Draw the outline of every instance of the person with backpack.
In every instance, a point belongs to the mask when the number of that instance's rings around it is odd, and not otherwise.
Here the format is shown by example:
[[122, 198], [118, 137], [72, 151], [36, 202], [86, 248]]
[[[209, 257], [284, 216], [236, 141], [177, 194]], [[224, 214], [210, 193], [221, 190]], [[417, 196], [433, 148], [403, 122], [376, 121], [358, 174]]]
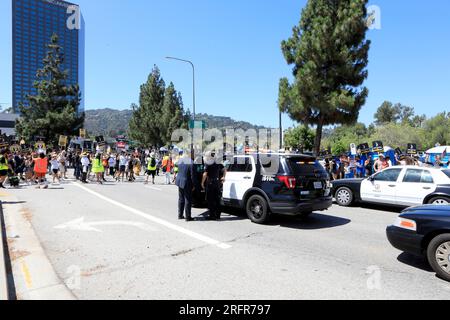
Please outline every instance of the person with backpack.
[[154, 153], [151, 153], [149, 158], [147, 158], [147, 175], [146, 179], [145, 184], [148, 184], [149, 177], [152, 176], [152, 184], [155, 184], [155, 179], [157, 168], [157, 164], [156, 157]]

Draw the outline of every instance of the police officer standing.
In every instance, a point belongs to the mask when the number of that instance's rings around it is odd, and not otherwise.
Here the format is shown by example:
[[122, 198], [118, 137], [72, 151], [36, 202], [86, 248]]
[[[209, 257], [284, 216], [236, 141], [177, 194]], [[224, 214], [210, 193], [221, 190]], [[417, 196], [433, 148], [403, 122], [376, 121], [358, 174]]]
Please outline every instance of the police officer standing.
[[205, 190], [206, 188], [206, 196], [209, 214], [208, 220], [219, 220], [221, 215], [220, 207], [221, 203], [221, 185], [223, 180], [225, 176], [225, 173], [223, 165], [217, 163], [215, 157], [215, 153], [208, 153], [205, 158], [205, 171], [203, 175], [202, 184], [202, 189]]

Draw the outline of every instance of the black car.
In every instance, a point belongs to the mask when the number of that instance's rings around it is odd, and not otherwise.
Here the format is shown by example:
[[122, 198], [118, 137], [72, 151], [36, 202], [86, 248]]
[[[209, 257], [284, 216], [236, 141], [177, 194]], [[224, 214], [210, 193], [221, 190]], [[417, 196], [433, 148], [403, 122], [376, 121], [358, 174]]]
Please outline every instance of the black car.
[[404, 210], [395, 223], [387, 228], [387, 238], [394, 247], [402, 251], [416, 255], [425, 256], [433, 269], [440, 278], [450, 281], [450, 205], [428, 205], [415, 207]]
[[239, 207], [245, 209], [249, 218], [256, 223], [264, 223], [269, 219], [271, 214], [279, 214], [295, 216], [307, 216], [314, 211], [326, 210], [333, 205], [328, 174], [313, 156], [289, 154], [261, 154], [235, 156], [228, 168], [223, 187], [223, 206]]

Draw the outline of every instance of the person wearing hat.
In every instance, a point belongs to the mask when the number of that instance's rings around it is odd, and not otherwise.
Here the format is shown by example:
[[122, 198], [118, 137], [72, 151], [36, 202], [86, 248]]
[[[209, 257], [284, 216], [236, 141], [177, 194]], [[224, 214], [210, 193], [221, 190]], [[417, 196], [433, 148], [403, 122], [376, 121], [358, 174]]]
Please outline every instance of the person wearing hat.
[[146, 170], [147, 175], [146, 179], [145, 184], [148, 184], [149, 177], [152, 176], [152, 184], [155, 184], [155, 177], [157, 169], [157, 163], [156, 156], [154, 152], [153, 151], [147, 159], [147, 172]]
[[105, 169], [104, 168], [101, 154], [97, 154], [92, 162], [92, 172], [95, 174], [97, 182], [100, 184], [103, 184], [102, 179], [103, 181], [103, 174]]
[[84, 183], [88, 183], [87, 181], [87, 177], [89, 169], [90, 161], [87, 152], [83, 152], [81, 155], [81, 181]]

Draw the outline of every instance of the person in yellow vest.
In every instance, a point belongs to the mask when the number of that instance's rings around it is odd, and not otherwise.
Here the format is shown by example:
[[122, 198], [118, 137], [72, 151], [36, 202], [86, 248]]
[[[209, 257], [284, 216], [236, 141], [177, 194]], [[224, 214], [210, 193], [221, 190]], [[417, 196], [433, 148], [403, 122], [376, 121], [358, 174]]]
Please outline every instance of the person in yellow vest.
[[7, 154], [7, 150], [2, 150], [0, 156], [0, 188], [5, 188], [5, 186], [3, 184], [5, 181], [8, 175], [8, 171], [10, 168], [8, 163]]
[[34, 169], [36, 180], [37, 178], [38, 186], [35, 188], [39, 189], [41, 187], [41, 183], [45, 184], [44, 185], [43, 189], [47, 189], [48, 187], [46, 180], [46, 176], [48, 168], [48, 159], [45, 154], [44, 152], [40, 152], [39, 157], [34, 160]]
[[103, 181], [103, 174], [105, 169], [104, 168], [101, 154], [97, 154], [95, 158], [92, 162], [92, 171], [95, 175], [99, 184], [103, 184], [102, 179]]
[[157, 162], [155, 153], [151, 153], [150, 155], [151, 156], [147, 158], [147, 175], [146, 179], [145, 184], [148, 184], [148, 180], [151, 175], [152, 177], [152, 184], [155, 184], [155, 177], [157, 169]]
[[182, 153], [180, 151], [179, 156], [176, 157], [173, 164], [174, 166], [174, 170], [173, 168], [174, 175], [172, 183], [175, 183], [176, 182], [176, 178], [179, 170], [178, 164], [180, 159], [180, 157]]

